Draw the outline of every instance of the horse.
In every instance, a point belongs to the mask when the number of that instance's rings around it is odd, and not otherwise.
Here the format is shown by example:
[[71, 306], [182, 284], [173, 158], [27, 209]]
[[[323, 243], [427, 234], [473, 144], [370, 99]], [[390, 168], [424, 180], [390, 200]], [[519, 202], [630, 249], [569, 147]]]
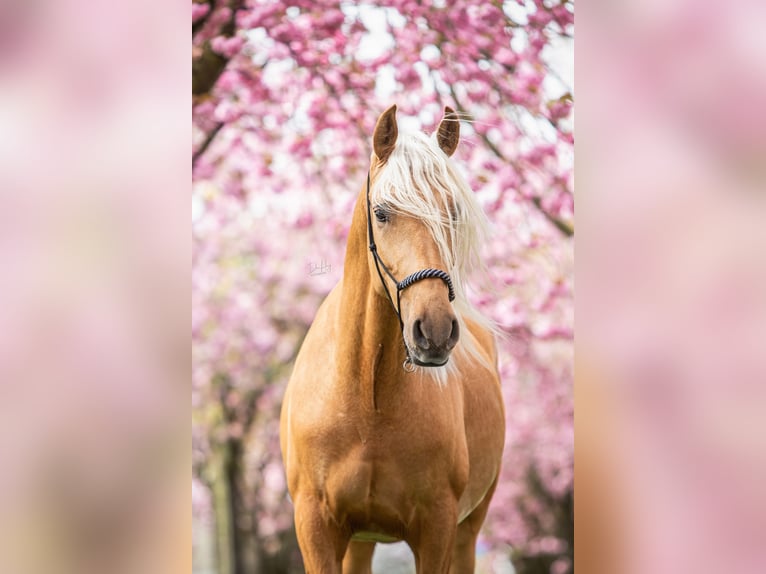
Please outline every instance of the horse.
[[480, 265], [479, 248], [488, 224], [471, 190], [450, 157], [459, 145], [459, 116], [447, 106], [435, 134], [398, 132], [395, 104], [379, 116], [372, 137], [373, 150], [367, 179], [357, 199], [348, 235], [343, 276], [323, 302], [300, 348], [284, 397], [280, 420], [280, 441], [299, 545], [308, 574], [370, 573], [375, 543], [405, 540], [413, 553], [418, 574], [474, 572], [476, 540], [498, 481], [505, 436], [505, 420], [493, 327], [466, 301], [465, 276]]

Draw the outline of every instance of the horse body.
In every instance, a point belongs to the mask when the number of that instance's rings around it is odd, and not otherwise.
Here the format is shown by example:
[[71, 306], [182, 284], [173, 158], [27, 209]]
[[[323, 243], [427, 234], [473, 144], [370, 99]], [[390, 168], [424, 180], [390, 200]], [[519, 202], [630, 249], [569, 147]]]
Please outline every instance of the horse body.
[[[443, 385], [436, 382], [426, 367], [410, 373], [401, 367], [407, 337], [371, 269], [365, 234], [368, 216], [362, 192], [356, 206], [349, 235], [343, 278], [323, 303], [302, 346], [283, 402], [280, 435], [289, 488], [295, 507], [296, 530], [308, 573], [369, 572], [374, 543], [406, 540], [414, 552], [418, 573], [473, 571], [476, 538], [496, 483], [503, 448], [504, 416], [492, 334], [474, 322], [464, 321], [464, 338], [473, 336], [484, 361], [477, 361], [466, 353], [453, 353], [450, 359], [454, 364]], [[414, 329], [430, 343], [432, 353], [439, 339], [438, 326], [451, 332], [444, 285], [431, 278], [401, 296], [401, 309], [417, 309], [419, 298], [445, 313], [418, 315], [421, 326]], [[439, 253], [425, 248], [412, 265], [432, 265]], [[409, 328], [412, 316], [401, 313]]]

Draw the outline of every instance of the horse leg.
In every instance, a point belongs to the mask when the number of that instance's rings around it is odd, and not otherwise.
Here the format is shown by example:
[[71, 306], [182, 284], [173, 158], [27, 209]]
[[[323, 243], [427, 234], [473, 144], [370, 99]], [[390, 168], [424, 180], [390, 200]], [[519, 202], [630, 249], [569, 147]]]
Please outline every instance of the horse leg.
[[475, 569], [476, 544], [479, 532], [484, 521], [498, 480], [496, 478], [489, 490], [479, 505], [458, 525], [454, 550], [450, 570], [450, 574], [460, 574], [473, 573]]
[[343, 560], [343, 574], [372, 574], [372, 559], [375, 546], [375, 542], [356, 541], [352, 540], [348, 545], [345, 556]]
[[301, 496], [296, 499], [294, 504], [296, 533], [303, 560], [306, 574], [342, 574], [341, 564], [349, 538], [335, 522], [325, 511], [321, 503], [313, 497]]
[[457, 509], [457, 501], [450, 501], [449, 505], [442, 505], [438, 508], [432, 508], [418, 520], [418, 527], [409, 534], [406, 540], [414, 554], [417, 574], [448, 574], [456, 535]]

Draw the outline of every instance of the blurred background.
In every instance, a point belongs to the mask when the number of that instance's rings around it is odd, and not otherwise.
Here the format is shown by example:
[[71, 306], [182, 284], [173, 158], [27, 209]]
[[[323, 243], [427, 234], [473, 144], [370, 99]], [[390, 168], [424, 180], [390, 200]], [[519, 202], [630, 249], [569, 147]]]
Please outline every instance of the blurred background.
[[[483, 254], [488, 273], [470, 292], [471, 299], [501, 329], [500, 362], [508, 426], [502, 476], [480, 539], [478, 572], [571, 573], [573, 556], [573, 6], [571, 2], [402, 1], [374, 3], [213, 0], [192, 3], [193, 61], [192, 332], [193, 354], [193, 568], [197, 573], [302, 572], [279, 450], [278, 419], [281, 399], [296, 353], [322, 299], [342, 276], [344, 250], [354, 202], [366, 178], [375, 121], [382, 111], [396, 102], [400, 128], [433, 132], [447, 104], [460, 112], [462, 139], [455, 158], [492, 223], [493, 235]], [[378, 545], [375, 562], [379, 572], [415, 572], [407, 547]]]
[[577, 371], [576, 400], [577, 564], [590, 573], [762, 573], [766, 559], [766, 498], [763, 487], [766, 476], [766, 118], [766, 42], [762, 33], [766, 15], [765, 3], [696, 1], [648, 2], [636, 0], [606, 5], [585, 2], [578, 6], [577, 54], [578, 112], [577, 176], [580, 235], [577, 248]]
[[189, 390], [191, 350], [189, 344], [189, 135], [188, 5], [138, 0], [128, 3], [83, 0], [0, 2], [0, 312], [0, 572], [19, 574], [80, 574], [189, 571]]

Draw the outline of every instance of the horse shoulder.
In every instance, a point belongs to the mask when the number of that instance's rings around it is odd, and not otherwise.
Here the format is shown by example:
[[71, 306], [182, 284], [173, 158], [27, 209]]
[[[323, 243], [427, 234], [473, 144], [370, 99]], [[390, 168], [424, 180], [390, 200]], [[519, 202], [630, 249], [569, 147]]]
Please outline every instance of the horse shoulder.
[[483, 500], [499, 473], [505, 437], [505, 414], [497, 363], [496, 346], [493, 333], [472, 322], [467, 325], [475, 339], [484, 358], [491, 368], [477, 363], [467, 370], [462, 378], [465, 434], [468, 451], [470, 469], [468, 483], [460, 502], [460, 518], [464, 518]]
[[[495, 418], [500, 418], [504, 421], [504, 410], [498, 366], [496, 345], [493, 333], [474, 322], [468, 322], [468, 327], [474, 337], [487, 364], [490, 368], [477, 362], [467, 369], [462, 379], [464, 390], [464, 405], [466, 422], [482, 419], [482, 413], [489, 413]], [[504, 422], [496, 424], [493, 428], [504, 428]], [[490, 428], [494, 425], [486, 425]], [[496, 430], [496, 434], [500, 433]]]

